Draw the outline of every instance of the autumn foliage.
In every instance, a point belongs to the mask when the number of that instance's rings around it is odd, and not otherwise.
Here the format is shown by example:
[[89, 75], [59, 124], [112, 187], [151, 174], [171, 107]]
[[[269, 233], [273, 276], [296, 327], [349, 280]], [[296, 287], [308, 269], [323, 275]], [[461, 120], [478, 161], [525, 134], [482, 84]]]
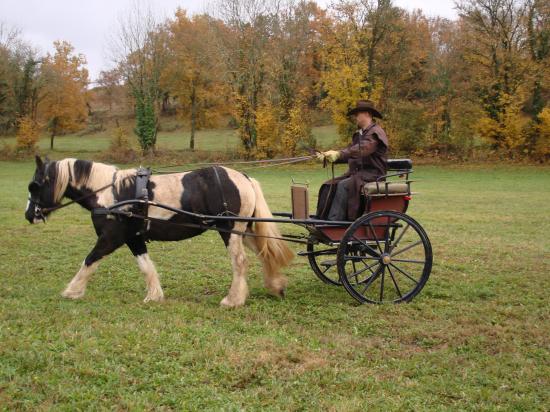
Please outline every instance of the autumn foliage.
[[11, 32], [0, 32], [0, 132], [28, 135], [29, 119], [46, 127], [53, 147], [54, 136], [81, 129], [98, 116], [97, 105], [105, 105], [111, 121], [130, 117], [135, 124], [133, 129], [143, 152], [153, 152], [163, 119], [173, 116], [188, 126], [189, 148], [194, 150], [198, 129], [216, 127], [232, 127], [241, 141], [241, 156], [264, 158], [295, 155], [315, 146], [311, 128], [328, 123], [336, 125], [340, 145], [347, 143], [355, 127], [346, 114], [359, 98], [374, 100], [384, 115], [381, 122], [389, 136], [393, 155], [442, 155], [466, 159], [482, 152], [503, 158], [528, 157], [543, 161], [549, 160], [550, 60], [550, 5], [546, 0], [458, 0], [456, 6], [458, 17], [454, 20], [425, 16], [421, 10], [407, 11], [389, 0], [337, 0], [325, 8], [314, 2], [281, 2], [269, 0], [216, 0], [215, 12], [192, 15], [178, 8], [170, 18], [159, 20], [136, 3], [122, 21], [114, 38], [116, 67], [102, 71], [95, 88], [90, 90], [85, 58], [66, 42], [55, 42], [55, 53], [41, 56]]

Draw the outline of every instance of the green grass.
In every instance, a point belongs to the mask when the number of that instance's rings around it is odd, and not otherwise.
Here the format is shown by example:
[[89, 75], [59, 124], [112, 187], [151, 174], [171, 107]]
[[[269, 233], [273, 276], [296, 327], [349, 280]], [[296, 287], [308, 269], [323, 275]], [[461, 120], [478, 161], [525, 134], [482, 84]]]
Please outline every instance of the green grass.
[[[409, 213], [425, 226], [434, 247], [434, 268], [427, 286], [410, 305], [360, 306], [343, 290], [323, 284], [315, 278], [304, 258], [299, 258], [285, 271], [291, 281], [285, 301], [269, 297], [262, 287], [259, 264], [251, 257], [250, 277], [251, 295], [244, 309], [224, 310], [217, 306], [230, 285], [230, 264], [221, 240], [215, 233], [179, 243], [150, 243], [150, 253], [159, 270], [167, 300], [160, 304], [144, 304], [144, 283], [130, 253], [122, 248], [104, 261], [90, 283], [86, 296], [80, 301], [66, 301], [58, 295], [76, 271], [95, 239], [88, 213], [74, 206], [56, 213], [46, 225], [30, 225], [23, 220], [27, 185], [34, 167], [28, 162], [0, 162], [0, 409], [123, 410], [357, 410], [549, 410], [549, 295], [550, 285], [550, 169], [546, 167], [418, 167], [415, 189], [421, 193], [412, 200]], [[288, 210], [290, 177], [310, 181], [314, 193], [327, 173], [316, 167], [250, 171], [262, 184], [272, 210]]]
[[[79, 136], [72, 134], [56, 137], [54, 141], [54, 150], [50, 152], [50, 138], [45, 135], [39, 140], [38, 149], [42, 153], [60, 156], [79, 153], [83, 156], [109, 149], [112, 131], [108, 130], [91, 135]], [[213, 151], [226, 151], [238, 149], [239, 139], [236, 131], [229, 129], [209, 129], [197, 131], [195, 145], [196, 150]], [[189, 148], [189, 131], [181, 129], [173, 132], [159, 132], [157, 144], [158, 149], [184, 150]], [[326, 148], [330, 147], [337, 138], [337, 132], [335, 126], [320, 126], [313, 128], [313, 135], [317, 140], [319, 147]], [[0, 142], [0, 148], [2, 144], [15, 145], [15, 137], [1, 137]], [[135, 135], [130, 134], [129, 138], [132, 146], [137, 150], [139, 146]]]

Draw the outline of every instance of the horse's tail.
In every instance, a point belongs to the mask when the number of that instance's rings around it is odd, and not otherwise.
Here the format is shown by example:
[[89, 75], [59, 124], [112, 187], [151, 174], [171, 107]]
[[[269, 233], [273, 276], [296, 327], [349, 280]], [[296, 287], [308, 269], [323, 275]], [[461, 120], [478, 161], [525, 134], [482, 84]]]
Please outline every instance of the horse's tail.
[[[278, 228], [276, 224], [272, 222], [254, 222], [253, 231], [259, 237], [253, 237], [256, 247], [258, 255], [261, 260], [267, 277], [277, 277], [281, 268], [288, 265], [294, 257], [294, 254], [284, 241], [279, 239], [273, 239], [281, 236]], [[259, 182], [252, 178], [250, 178], [255, 194], [255, 206], [254, 217], [263, 218], [273, 218], [272, 214], [266, 202], [261, 188]]]

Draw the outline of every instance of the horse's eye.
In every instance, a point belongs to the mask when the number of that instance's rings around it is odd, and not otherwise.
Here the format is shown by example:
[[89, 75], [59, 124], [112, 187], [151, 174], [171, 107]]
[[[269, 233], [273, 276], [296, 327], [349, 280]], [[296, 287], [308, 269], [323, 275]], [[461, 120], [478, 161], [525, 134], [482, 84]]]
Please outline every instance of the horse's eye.
[[40, 186], [36, 181], [35, 183], [34, 181], [30, 183], [28, 187], [29, 192], [36, 192], [40, 190]]

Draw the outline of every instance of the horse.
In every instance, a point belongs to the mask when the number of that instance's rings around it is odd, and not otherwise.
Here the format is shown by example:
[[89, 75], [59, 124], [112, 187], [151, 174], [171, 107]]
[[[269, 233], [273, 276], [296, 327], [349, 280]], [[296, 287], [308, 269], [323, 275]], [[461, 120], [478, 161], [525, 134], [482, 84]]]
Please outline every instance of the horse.
[[[128, 246], [145, 278], [147, 293], [144, 302], [163, 301], [164, 295], [156, 268], [147, 251], [146, 241], [178, 241], [200, 235], [208, 229], [198, 224], [195, 218], [150, 205], [148, 209], [149, 224], [146, 231], [141, 217], [92, 213], [92, 221], [97, 237], [95, 245], [83, 261], [81, 267], [62, 293], [64, 298], [77, 299], [84, 297], [87, 284], [102, 259], [124, 245]], [[29, 198], [24, 217], [32, 224], [45, 221], [53, 210], [60, 207], [63, 198], [67, 198], [90, 211], [111, 206], [118, 202], [136, 198], [136, 169], [121, 170], [113, 165], [71, 158], [53, 161], [35, 156], [36, 167], [33, 178], [29, 185]], [[224, 214], [243, 217], [272, 218], [259, 182], [238, 171], [220, 165], [186, 172], [151, 176], [147, 188], [148, 200], [191, 212], [212, 216]], [[281, 274], [281, 269], [289, 264], [295, 255], [282, 239], [276, 223], [225, 220], [207, 223], [217, 229], [230, 255], [233, 274], [232, 283], [227, 294], [220, 302], [221, 307], [235, 308], [244, 305], [249, 293], [247, 282], [247, 259], [244, 246], [252, 250], [261, 261], [265, 286], [271, 294], [283, 298], [287, 284], [287, 278]]]

